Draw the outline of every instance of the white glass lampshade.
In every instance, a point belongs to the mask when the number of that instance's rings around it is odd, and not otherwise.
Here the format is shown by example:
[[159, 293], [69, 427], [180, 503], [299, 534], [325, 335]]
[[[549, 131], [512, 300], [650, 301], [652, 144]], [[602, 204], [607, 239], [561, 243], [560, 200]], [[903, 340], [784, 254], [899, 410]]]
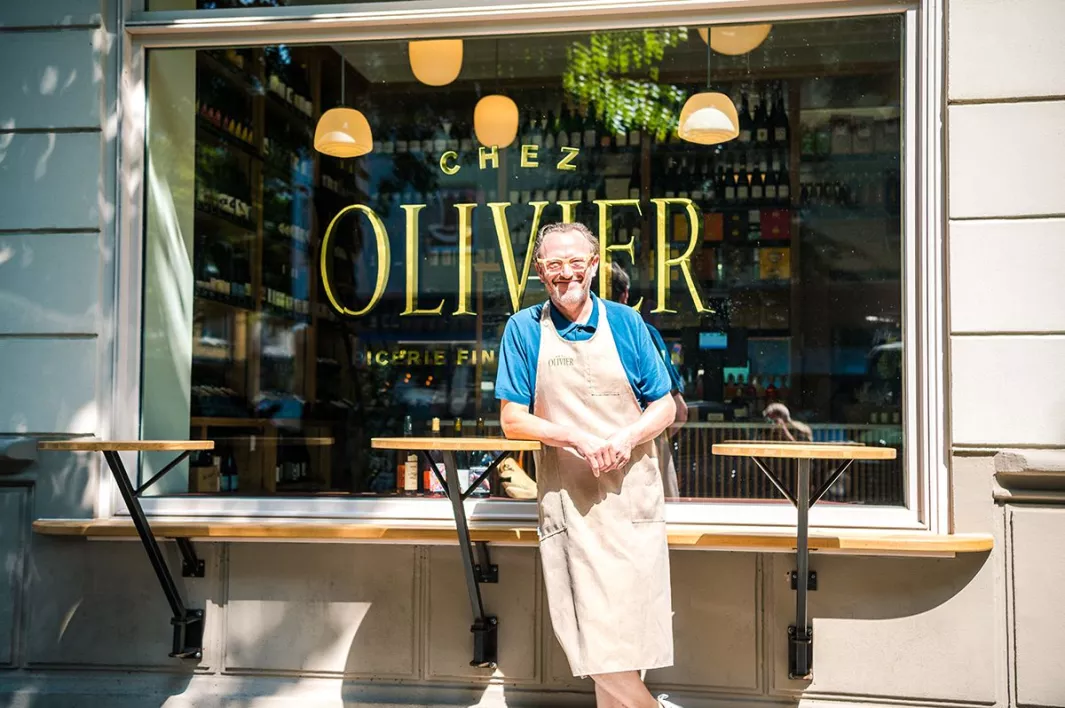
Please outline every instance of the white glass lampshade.
[[729, 55], [741, 55], [751, 51], [756, 48], [766, 39], [772, 28], [772, 24], [750, 24], [744, 25], [713, 26], [709, 31], [709, 40], [707, 37], [708, 33], [706, 28], [699, 28], [699, 33], [704, 42], [709, 42], [711, 48], [718, 53]]
[[314, 137], [314, 148], [321, 153], [342, 158], [356, 157], [369, 153], [372, 149], [372, 133], [368, 121], [360, 111], [349, 108], [332, 108], [322, 115], [318, 122]]
[[478, 141], [484, 146], [505, 148], [513, 142], [517, 135], [519, 124], [518, 108], [511, 98], [498, 94], [483, 97], [476, 103], [474, 114], [474, 130]]
[[681, 112], [678, 125], [678, 134], [682, 139], [693, 143], [710, 145], [726, 142], [737, 137], [739, 132], [737, 110], [731, 99], [724, 94], [713, 92], [703, 92], [691, 96], [686, 102]]
[[463, 41], [459, 39], [450, 40], [432, 40], [410, 41], [408, 47], [410, 64], [415, 77], [422, 83], [432, 86], [444, 86], [454, 81], [460, 73], [463, 57]]

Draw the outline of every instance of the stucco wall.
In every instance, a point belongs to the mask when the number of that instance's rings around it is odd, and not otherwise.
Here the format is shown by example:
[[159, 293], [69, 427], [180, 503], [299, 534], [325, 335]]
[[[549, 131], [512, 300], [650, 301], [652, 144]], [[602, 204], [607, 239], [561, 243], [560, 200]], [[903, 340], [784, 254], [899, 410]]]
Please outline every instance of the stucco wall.
[[[648, 678], [684, 705], [808, 704], [1065, 705], [1061, 676], [1065, 637], [1056, 601], [1065, 566], [1046, 539], [1065, 534], [1065, 515], [1049, 504], [1000, 508], [992, 502], [993, 454], [1001, 446], [1065, 445], [1065, 426], [1054, 414], [1065, 397], [1065, 310], [1060, 276], [1065, 257], [1065, 50], [1059, 40], [1065, 8], [1058, 0], [952, 0], [949, 6], [948, 136], [948, 235], [953, 524], [958, 531], [995, 532], [995, 552], [952, 559], [814, 558], [821, 588], [810, 597], [816, 640], [814, 682], [788, 681], [785, 638], [795, 598], [787, 581], [791, 557], [748, 553], [677, 552], [672, 554], [677, 664]], [[209, 612], [205, 656], [196, 671], [169, 658], [169, 613], [137, 543], [57, 540], [30, 534], [32, 518], [94, 514], [100, 458], [50, 453], [27, 469], [0, 478], [0, 706], [143, 706], [429, 704], [590, 705], [590, 683], [571, 679], [546, 619], [537, 554], [529, 549], [496, 549], [502, 582], [484, 588], [486, 607], [501, 618], [501, 667], [495, 676], [468, 666], [470, 639], [465, 594], [455, 546], [264, 544], [198, 544], [208, 566], [205, 579], [179, 579], [192, 604]], [[0, 3], [0, 343], [0, 434], [107, 434], [111, 372], [115, 251], [115, 19], [110, 0], [53, 0], [33, 3]]]

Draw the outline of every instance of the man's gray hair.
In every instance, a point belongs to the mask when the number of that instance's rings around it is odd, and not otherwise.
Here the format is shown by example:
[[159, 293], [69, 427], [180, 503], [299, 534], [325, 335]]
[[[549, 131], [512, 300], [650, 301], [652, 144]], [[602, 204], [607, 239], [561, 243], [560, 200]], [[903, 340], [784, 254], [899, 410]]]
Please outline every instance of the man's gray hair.
[[599, 241], [589, 228], [583, 224], [575, 222], [571, 223], [556, 222], [544, 225], [539, 231], [535, 239], [533, 255], [534, 258], [539, 258], [543, 245], [544, 239], [550, 234], [574, 231], [581, 234], [591, 245], [594, 253], [598, 256], [599, 250]]

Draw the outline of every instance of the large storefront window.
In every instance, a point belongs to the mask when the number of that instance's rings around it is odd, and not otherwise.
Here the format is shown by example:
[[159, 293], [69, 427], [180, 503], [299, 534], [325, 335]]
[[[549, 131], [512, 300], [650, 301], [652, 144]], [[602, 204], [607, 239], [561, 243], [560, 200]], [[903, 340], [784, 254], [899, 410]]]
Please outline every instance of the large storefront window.
[[[527, 254], [531, 236], [544, 223], [569, 219], [589, 225], [631, 279], [630, 301], [663, 334], [689, 414], [672, 439], [681, 500], [783, 499], [746, 461], [711, 456], [712, 443], [740, 439], [848, 441], [899, 448], [896, 462], [862, 463], [824, 497], [827, 502], [905, 506], [902, 309], [903, 289], [903, 23], [900, 15], [777, 23], [757, 48], [737, 56], [711, 51], [697, 26], [463, 40], [458, 78], [440, 87], [414, 77], [407, 41], [149, 51], [147, 197], [142, 403], [144, 437], [215, 439], [216, 453], [192, 460], [187, 478], [159, 489], [163, 494], [440, 496], [427, 470], [404, 475], [404, 456], [370, 450], [371, 437], [430, 433], [500, 435], [493, 389], [500, 336], [509, 314], [546, 298]], [[708, 86], [731, 97], [738, 110], [739, 137], [711, 147], [679, 139], [676, 121], [687, 98]], [[339, 104], [361, 110], [373, 133], [373, 151], [343, 161], [315, 152], [312, 135], [322, 112]], [[479, 102], [492, 95], [507, 96], [517, 108], [515, 139], [504, 149], [484, 149], [474, 115]], [[498, 479], [490, 479], [481, 494], [507, 499]], [[534, 481], [533, 459], [525, 455], [516, 465]]]

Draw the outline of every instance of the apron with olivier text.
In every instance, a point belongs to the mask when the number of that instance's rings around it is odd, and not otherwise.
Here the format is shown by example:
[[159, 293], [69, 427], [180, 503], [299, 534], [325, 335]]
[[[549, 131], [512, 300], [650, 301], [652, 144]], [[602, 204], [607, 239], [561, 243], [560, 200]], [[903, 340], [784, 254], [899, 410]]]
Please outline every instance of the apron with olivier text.
[[[669, 557], [664, 515], [663, 484], [654, 440], [633, 448], [630, 462], [623, 468], [595, 477], [588, 463], [569, 448], [545, 447], [535, 454], [539, 500], [540, 552], [552, 626], [575, 676], [659, 668], [673, 664], [673, 636]], [[642, 413], [623, 368], [602, 302], [595, 303], [599, 307], [598, 328], [587, 341], [567, 341], [560, 336], [550, 318], [550, 302], [543, 307], [533, 414], [563, 426], [578, 428], [605, 439], [618, 430], [637, 421]]]

